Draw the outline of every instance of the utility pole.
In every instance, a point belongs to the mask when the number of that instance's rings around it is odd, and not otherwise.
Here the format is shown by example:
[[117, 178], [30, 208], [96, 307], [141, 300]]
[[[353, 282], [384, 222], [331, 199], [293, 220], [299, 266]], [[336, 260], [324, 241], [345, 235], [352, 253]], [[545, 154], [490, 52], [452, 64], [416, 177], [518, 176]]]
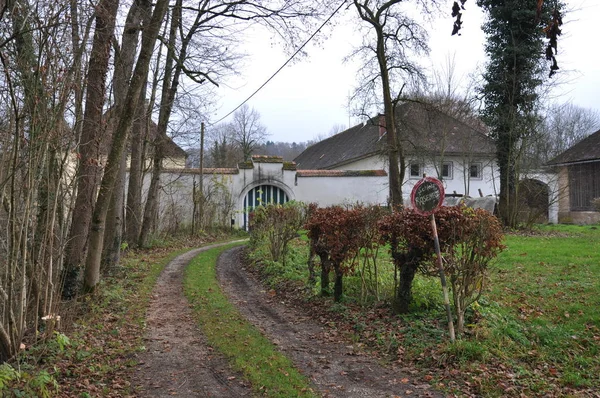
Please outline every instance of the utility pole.
[[201, 124], [200, 147], [200, 165], [199, 163], [200, 171], [199, 192], [200, 198], [199, 205], [200, 203], [199, 210], [199, 218], [198, 223], [201, 227], [202, 225], [204, 213], [204, 192], [203, 188], [204, 164], [204, 147], [205, 125], [203, 121]]

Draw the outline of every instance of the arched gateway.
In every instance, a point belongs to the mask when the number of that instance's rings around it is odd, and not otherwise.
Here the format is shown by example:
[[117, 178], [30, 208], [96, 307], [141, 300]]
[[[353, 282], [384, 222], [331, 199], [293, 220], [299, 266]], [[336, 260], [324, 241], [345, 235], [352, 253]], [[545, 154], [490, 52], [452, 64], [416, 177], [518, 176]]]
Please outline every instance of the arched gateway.
[[288, 194], [281, 188], [273, 185], [263, 184], [250, 189], [243, 198], [243, 228], [247, 230], [249, 225], [249, 215], [255, 207], [266, 204], [274, 203], [277, 204], [282, 204], [286, 203], [290, 200]]

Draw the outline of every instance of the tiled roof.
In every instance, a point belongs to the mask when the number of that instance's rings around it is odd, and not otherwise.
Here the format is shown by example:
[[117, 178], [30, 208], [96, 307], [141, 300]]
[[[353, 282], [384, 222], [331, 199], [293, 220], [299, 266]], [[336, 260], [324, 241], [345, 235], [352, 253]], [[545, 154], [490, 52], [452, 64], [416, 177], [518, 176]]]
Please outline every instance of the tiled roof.
[[304, 151], [295, 159], [298, 169], [327, 169], [353, 161], [380, 153], [384, 146], [380, 144], [379, 129], [378, 125], [369, 122], [355, 126], [345, 131], [328, 138], [309, 147]]
[[[443, 152], [447, 155], [458, 154], [465, 154], [491, 156], [495, 153], [495, 147], [493, 141], [483, 133], [440, 111], [433, 106], [421, 103], [407, 102], [396, 107], [396, 120], [405, 150], [407, 154], [435, 154]], [[328, 169], [342, 166], [355, 161], [384, 153], [386, 141], [385, 134], [380, 137], [379, 117], [376, 117], [313, 145], [300, 154], [295, 160], [299, 169]]]
[[547, 165], [554, 166], [572, 163], [595, 161], [600, 161], [600, 129], [598, 131], [585, 138], [553, 159], [548, 162]]
[[387, 176], [387, 173], [383, 170], [298, 170], [296, 175], [299, 177], [374, 177]]

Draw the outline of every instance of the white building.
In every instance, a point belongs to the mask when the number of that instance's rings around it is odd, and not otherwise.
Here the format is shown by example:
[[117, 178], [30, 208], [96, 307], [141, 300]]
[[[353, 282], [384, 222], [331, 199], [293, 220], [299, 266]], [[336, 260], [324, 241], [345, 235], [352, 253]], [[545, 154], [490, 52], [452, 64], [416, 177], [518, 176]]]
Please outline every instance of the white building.
[[[498, 177], [499, 173], [495, 161], [495, 147], [493, 141], [483, 133], [440, 111], [435, 106], [418, 103], [408, 102], [398, 106], [396, 112], [398, 132], [406, 158], [405, 176], [402, 187], [403, 195], [406, 203], [414, 184], [426, 174], [440, 179], [443, 183], [447, 195], [454, 194], [464, 196], [496, 196], [499, 188]], [[298, 169], [339, 170], [387, 169], [386, 142], [386, 130], [383, 116], [381, 115], [322, 141], [308, 148], [295, 159]]]
[[[204, 208], [204, 213], [221, 224], [245, 228], [248, 224], [248, 214], [254, 206], [269, 202], [282, 203], [292, 200], [308, 203], [315, 202], [322, 206], [357, 203], [387, 205], [389, 196], [387, 168], [385, 127], [380, 125], [377, 117], [311, 146], [296, 158], [295, 162], [285, 162], [278, 156], [253, 156], [251, 161], [239, 164], [237, 168], [203, 169], [166, 169], [162, 176], [161, 211], [161, 227], [171, 228], [190, 223], [194, 207], [194, 192], [199, 192], [201, 178], [205, 197], [211, 205]], [[492, 210], [495, 202], [498, 172], [496, 168], [494, 143], [484, 134], [430, 106], [408, 102], [397, 108], [397, 122], [407, 158], [406, 176], [402, 188], [406, 204], [413, 186], [425, 174], [439, 178], [444, 184], [447, 195], [466, 196], [491, 196]]]

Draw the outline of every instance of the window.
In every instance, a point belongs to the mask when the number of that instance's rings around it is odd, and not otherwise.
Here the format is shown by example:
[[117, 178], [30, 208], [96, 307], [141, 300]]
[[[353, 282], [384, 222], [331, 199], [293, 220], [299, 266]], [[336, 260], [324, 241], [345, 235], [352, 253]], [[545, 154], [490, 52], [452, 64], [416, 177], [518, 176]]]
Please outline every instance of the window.
[[591, 201], [595, 198], [600, 197], [600, 162], [595, 162], [591, 163], [575, 164], [568, 167], [569, 185], [570, 211], [595, 211], [595, 208]]
[[481, 163], [471, 163], [470, 166], [469, 173], [469, 177], [472, 179], [482, 179], [482, 167]]
[[409, 174], [410, 178], [421, 178], [422, 176], [422, 168], [420, 164], [418, 163], [411, 163], [409, 166]]
[[453, 178], [453, 166], [452, 162], [444, 162], [442, 165], [442, 171], [441, 175], [442, 179], [446, 179], [448, 180]]

